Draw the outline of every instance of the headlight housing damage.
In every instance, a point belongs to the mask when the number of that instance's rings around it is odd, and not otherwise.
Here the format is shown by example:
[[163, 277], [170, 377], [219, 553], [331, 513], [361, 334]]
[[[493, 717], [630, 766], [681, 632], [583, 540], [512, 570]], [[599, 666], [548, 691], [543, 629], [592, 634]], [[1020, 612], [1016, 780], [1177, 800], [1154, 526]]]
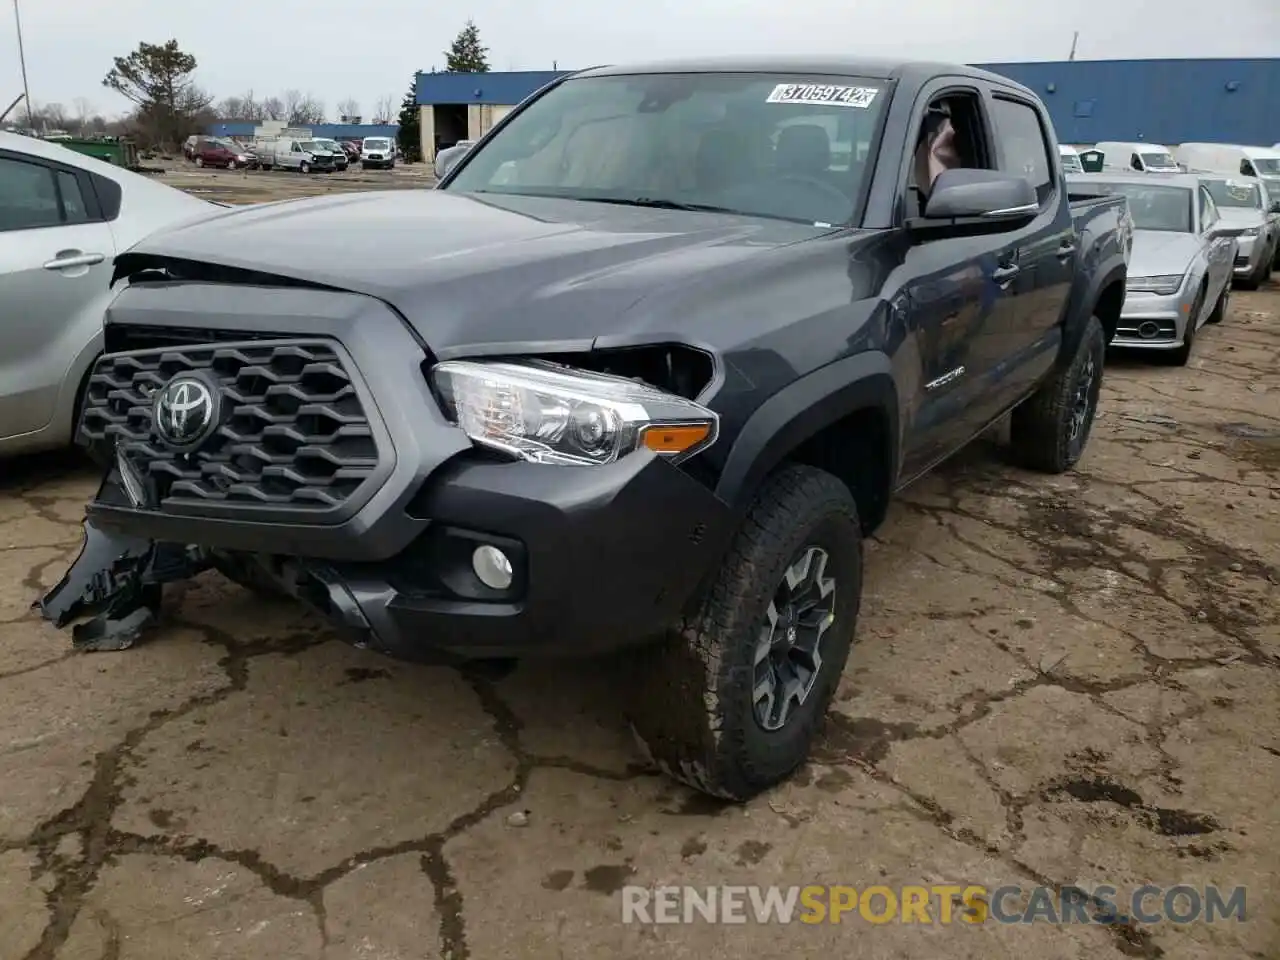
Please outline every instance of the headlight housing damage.
[[532, 360], [519, 362], [445, 361], [432, 368], [432, 378], [446, 414], [475, 442], [538, 463], [587, 466], [611, 463], [636, 450], [646, 449], [677, 463], [714, 444], [719, 432], [718, 415], [698, 403], [640, 382], [617, 376], [569, 368], [545, 361]]

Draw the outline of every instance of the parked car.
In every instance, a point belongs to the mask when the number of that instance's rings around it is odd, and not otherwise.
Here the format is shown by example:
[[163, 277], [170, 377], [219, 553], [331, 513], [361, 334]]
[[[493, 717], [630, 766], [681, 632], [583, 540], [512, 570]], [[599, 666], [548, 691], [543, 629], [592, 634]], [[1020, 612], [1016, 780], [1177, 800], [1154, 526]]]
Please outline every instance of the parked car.
[[475, 141], [469, 140], [462, 140], [449, 147], [443, 149], [437, 153], [434, 164], [434, 171], [437, 178], [443, 178], [452, 166], [474, 145]]
[[1191, 354], [1196, 334], [1203, 324], [1220, 322], [1227, 310], [1238, 237], [1244, 228], [1224, 220], [1206, 185], [1194, 174], [1146, 174], [1102, 172], [1069, 178], [1073, 196], [1122, 196], [1127, 199], [1135, 230], [1125, 301], [1113, 346], [1162, 351], [1176, 364], [1185, 365]]
[[1058, 149], [1062, 168], [1065, 174], [1069, 174], [1080, 173], [1084, 172], [1079, 152], [1073, 147], [1065, 144], [1060, 144]]
[[1103, 170], [1130, 170], [1140, 172], [1158, 172], [1163, 173], [1178, 172], [1178, 165], [1169, 149], [1162, 144], [1140, 142], [1101, 142], [1096, 144], [1093, 149], [1103, 153]]
[[1257, 289], [1278, 266], [1280, 259], [1280, 199], [1271, 200], [1264, 183], [1256, 179], [1243, 179], [1201, 174], [1200, 179], [1209, 192], [1224, 222], [1242, 228], [1234, 261], [1234, 277], [1239, 284], [1247, 289]]
[[382, 137], [367, 137], [362, 141], [361, 154], [361, 161], [362, 169], [374, 169], [379, 168], [392, 169], [395, 165], [395, 155], [393, 142], [390, 138]]
[[314, 142], [332, 155], [334, 169], [340, 172], [346, 170], [349, 165], [348, 155], [342, 145], [335, 140], [324, 138], [316, 138]]
[[[1013, 455], [1050, 474], [1070, 470], [1084, 451], [1098, 402], [1107, 339], [1120, 318], [1129, 248], [1123, 197], [1069, 203], [1048, 112], [1032, 90], [970, 66], [795, 58], [784, 74], [767, 59], [587, 70], [556, 81], [522, 105], [434, 190], [370, 193], [247, 210], [140, 245], [120, 267], [128, 281], [107, 313], [108, 355], [95, 369], [115, 389], [88, 391], [82, 437], [113, 471], [88, 509], [85, 552], [40, 608], [57, 624], [82, 611], [89, 582], [123, 554], [132, 557], [105, 591], [116, 606], [80, 631], [81, 643], [124, 645], [149, 613], [140, 588], [212, 566], [243, 582], [269, 584], [313, 601], [363, 642], [385, 652], [474, 657], [565, 656], [636, 647], [627, 689], [632, 722], [657, 762], [674, 776], [717, 797], [745, 798], [779, 781], [804, 762], [849, 656], [862, 592], [863, 538], [883, 521], [891, 495], [1011, 411]], [[865, 163], [831, 143], [868, 143]], [[769, 155], [741, 150], [742, 142], [770, 144]], [[204, 341], [190, 337], [195, 312]]]
[[338, 141], [342, 147], [348, 158], [349, 163], [353, 163], [359, 159], [361, 147], [360, 141], [347, 139]]
[[66, 445], [72, 438], [76, 399], [93, 360], [101, 351], [103, 314], [113, 295], [111, 280], [116, 255], [155, 230], [220, 211], [220, 207], [125, 169], [46, 141], [0, 132], [0, 304], [4, 305], [0, 331], [0, 457]]
[[333, 153], [314, 140], [303, 140], [295, 138], [278, 138], [272, 145], [267, 159], [263, 161], [265, 169], [277, 168], [291, 170], [306, 174], [313, 171], [322, 172], [330, 172], [336, 168], [336, 158]]
[[1232, 177], [1256, 178], [1262, 180], [1273, 197], [1280, 198], [1280, 149], [1257, 146], [1205, 143], [1187, 143], [1174, 148], [1174, 155], [1190, 169], [1206, 171]]
[[219, 138], [198, 138], [192, 150], [191, 160], [198, 167], [210, 167], [232, 169], [258, 166], [258, 158], [251, 151], [232, 141]]

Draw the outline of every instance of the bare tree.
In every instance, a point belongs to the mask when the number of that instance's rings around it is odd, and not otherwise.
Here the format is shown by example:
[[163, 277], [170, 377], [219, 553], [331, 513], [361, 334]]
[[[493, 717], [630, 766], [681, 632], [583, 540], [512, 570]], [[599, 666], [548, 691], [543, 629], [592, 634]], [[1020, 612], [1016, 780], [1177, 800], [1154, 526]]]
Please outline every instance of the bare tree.
[[389, 95], [384, 95], [378, 99], [375, 108], [373, 120], [372, 122], [378, 124], [386, 124], [391, 123], [395, 115], [396, 105], [396, 97]]
[[337, 103], [337, 109], [339, 116], [339, 120], [343, 122], [355, 122], [355, 118], [360, 117], [360, 107], [358, 101], [352, 98], [347, 98]]
[[301, 91], [294, 89], [284, 91], [281, 101], [283, 114], [281, 118], [289, 124], [293, 124], [300, 111], [304, 96]]
[[86, 131], [90, 118], [93, 113], [93, 105], [86, 97], [77, 97], [72, 101], [74, 112], [73, 114], [78, 132], [83, 135]]
[[222, 119], [255, 122], [259, 122], [266, 118], [264, 106], [256, 100], [252, 90], [242, 95], [227, 97], [218, 104], [216, 111]]
[[46, 127], [51, 129], [66, 130], [68, 122], [68, 115], [64, 106], [57, 102], [50, 102], [45, 104], [40, 108], [39, 113]]
[[283, 102], [279, 97], [272, 96], [264, 99], [261, 104], [263, 115], [263, 119], [279, 121], [285, 119], [286, 112]]

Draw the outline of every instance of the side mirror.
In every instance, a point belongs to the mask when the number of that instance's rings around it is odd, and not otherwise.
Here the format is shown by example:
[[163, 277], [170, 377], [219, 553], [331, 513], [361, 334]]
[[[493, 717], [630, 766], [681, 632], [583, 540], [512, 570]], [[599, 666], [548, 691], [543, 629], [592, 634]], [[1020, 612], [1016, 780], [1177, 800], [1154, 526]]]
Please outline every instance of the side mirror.
[[995, 232], [1028, 224], [1038, 213], [1039, 207], [1035, 190], [1027, 179], [1010, 174], [987, 170], [969, 169], [955, 169], [942, 172], [935, 180], [922, 217], [908, 222], [908, 228], [913, 234], [957, 236]]
[[466, 151], [460, 151], [448, 157], [447, 157], [442, 165], [442, 176], [447, 176], [452, 169], [464, 156]]
[[1249, 228], [1237, 226], [1217, 225], [1210, 230], [1209, 235], [1212, 238], [1239, 238]]

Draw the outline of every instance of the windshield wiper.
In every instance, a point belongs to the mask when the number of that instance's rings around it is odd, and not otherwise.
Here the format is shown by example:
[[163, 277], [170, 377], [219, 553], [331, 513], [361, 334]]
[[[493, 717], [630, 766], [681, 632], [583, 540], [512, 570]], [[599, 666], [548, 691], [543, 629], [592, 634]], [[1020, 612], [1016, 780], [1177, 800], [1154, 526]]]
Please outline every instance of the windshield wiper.
[[574, 198], [586, 201], [658, 209], [700, 212], [707, 212], [754, 216], [759, 214], [721, 206], [706, 204], [681, 202], [669, 199], [640, 197], [634, 198], [590, 197]]
[[596, 197], [574, 197], [583, 201], [657, 209], [696, 212], [721, 213], [725, 214], [770, 219], [798, 223], [810, 224], [810, 221], [799, 218], [761, 212], [744, 210], [709, 204], [683, 202], [664, 198], [638, 197], [634, 198]]

